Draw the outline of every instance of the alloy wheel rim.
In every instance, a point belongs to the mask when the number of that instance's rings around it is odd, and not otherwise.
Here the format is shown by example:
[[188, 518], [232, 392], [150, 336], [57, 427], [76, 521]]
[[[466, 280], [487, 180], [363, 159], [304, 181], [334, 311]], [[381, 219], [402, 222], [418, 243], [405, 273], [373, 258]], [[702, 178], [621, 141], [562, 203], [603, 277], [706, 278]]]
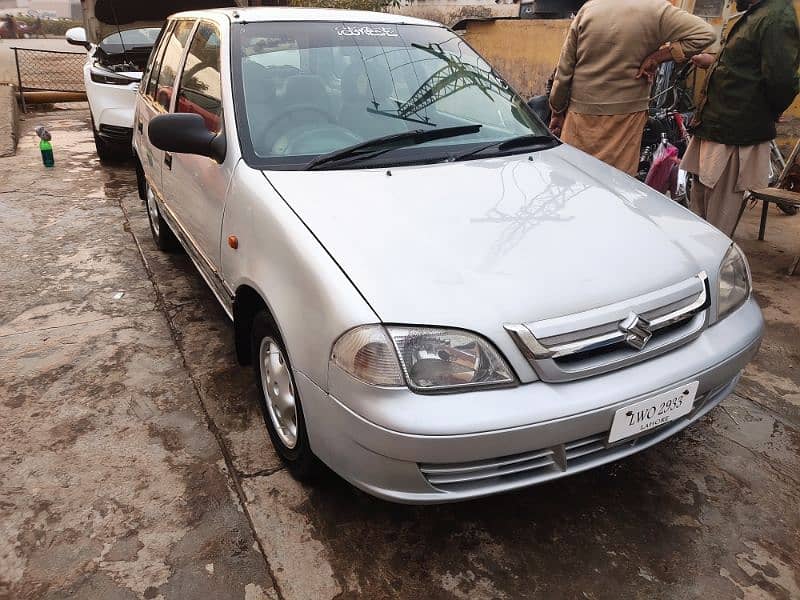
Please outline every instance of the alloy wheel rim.
[[275, 430], [283, 445], [292, 450], [297, 445], [297, 406], [295, 392], [287, 362], [280, 346], [271, 337], [265, 337], [261, 342], [259, 353], [260, 376], [268, 414]]
[[154, 193], [148, 184], [146, 192], [146, 201], [148, 214], [151, 225], [156, 236], [159, 236], [159, 215]]

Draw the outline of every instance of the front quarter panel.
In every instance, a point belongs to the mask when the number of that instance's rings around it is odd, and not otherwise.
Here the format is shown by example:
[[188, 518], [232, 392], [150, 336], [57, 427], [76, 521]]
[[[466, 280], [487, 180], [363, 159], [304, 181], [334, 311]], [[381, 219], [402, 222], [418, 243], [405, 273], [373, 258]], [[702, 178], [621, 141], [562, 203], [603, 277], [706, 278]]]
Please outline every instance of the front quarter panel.
[[[252, 170], [241, 160], [236, 168], [229, 192], [222, 227], [221, 267], [224, 279], [233, 292], [245, 285], [254, 288], [266, 302], [278, 325], [294, 369], [303, 373], [319, 386], [327, 390], [328, 360], [333, 343], [344, 331], [361, 324], [378, 322], [378, 318], [344, 273], [260, 171]], [[227, 242], [229, 236], [236, 236], [239, 248], [233, 249]]]

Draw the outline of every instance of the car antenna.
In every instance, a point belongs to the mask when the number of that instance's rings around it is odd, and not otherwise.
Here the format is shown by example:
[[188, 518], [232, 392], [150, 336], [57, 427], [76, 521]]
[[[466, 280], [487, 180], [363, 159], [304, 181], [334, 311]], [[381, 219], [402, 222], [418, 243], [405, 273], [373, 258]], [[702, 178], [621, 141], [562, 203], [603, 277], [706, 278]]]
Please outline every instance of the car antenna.
[[114, 0], [110, 0], [110, 5], [112, 13], [118, 33], [120, 41], [122, 48], [123, 54], [127, 53], [122, 35], [121, 29], [117, 15]]

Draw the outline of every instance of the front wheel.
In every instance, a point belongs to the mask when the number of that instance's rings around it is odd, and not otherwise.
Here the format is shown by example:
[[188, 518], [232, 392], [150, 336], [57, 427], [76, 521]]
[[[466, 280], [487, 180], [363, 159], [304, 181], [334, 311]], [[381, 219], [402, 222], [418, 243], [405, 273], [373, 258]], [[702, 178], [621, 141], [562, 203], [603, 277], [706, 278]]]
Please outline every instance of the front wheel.
[[277, 453], [295, 478], [299, 480], [308, 480], [317, 472], [318, 462], [311, 450], [300, 399], [289, 360], [276, 326], [265, 310], [255, 315], [251, 332], [251, 346], [257, 385], [259, 389], [259, 404], [272, 443]]

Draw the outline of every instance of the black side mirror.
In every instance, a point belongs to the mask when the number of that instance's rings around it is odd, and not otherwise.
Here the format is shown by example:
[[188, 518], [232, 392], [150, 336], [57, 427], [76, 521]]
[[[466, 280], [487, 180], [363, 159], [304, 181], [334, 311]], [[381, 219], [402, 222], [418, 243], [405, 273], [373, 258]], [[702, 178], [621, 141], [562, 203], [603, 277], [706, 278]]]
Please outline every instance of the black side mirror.
[[549, 96], [547, 95], [533, 96], [528, 102], [528, 105], [541, 121], [547, 126], [549, 125], [551, 118], [551, 110], [549, 104]]
[[219, 163], [224, 161], [226, 153], [226, 140], [224, 132], [216, 133], [210, 132], [201, 116], [193, 113], [175, 113], [153, 117], [148, 126], [148, 134], [150, 142], [157, 148], [168, 152], [199, 155], [209, 157]]

